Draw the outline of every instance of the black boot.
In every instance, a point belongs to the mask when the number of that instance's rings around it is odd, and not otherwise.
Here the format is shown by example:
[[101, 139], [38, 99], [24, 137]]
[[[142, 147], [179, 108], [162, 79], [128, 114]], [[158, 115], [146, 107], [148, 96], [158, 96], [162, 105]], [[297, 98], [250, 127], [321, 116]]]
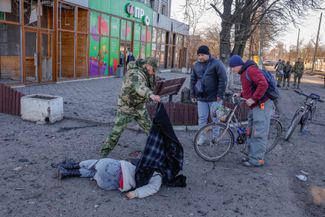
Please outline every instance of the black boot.
[[64, 168], [67, 169], [80, 169], [79, 162], [75, 162], [72, 160], [66, 160], [68, 161], [63, 161], [63, 162], [58, 164], [58, 168], [59, 166]]
[[81, 175], [79, 169], [65, 169], [64, 167], [60, 166], [58, 166], [58, 178], [61, 179], [69, 177], [80, 177]]

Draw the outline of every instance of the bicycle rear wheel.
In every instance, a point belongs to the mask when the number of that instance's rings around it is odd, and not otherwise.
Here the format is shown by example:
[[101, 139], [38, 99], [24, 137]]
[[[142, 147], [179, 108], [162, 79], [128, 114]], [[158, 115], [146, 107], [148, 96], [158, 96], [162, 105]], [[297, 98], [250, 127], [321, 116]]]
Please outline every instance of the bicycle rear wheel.
[[302, 116], [303, 116], [303, 110], [297, 110], [295, 114], [287, 131], [285, 136], [285, 140], [288, 141], [292, 135], [294, 131], [298, 125], [300, 121]]
[[226, 155], [234, 145], [234, 136], [231, 130], [226, 128], [226, 125], [221, 123], [210, 123], [199, 130], [195, 137], [194, 142], [194, 148], [197, 154], [203, 159], [207, 161], [216, 161], [220, 159]]
[[278, 144], [281, 137], [282, 131], [282, 126], [281, 122], [277, 119], [273, 118], [271, 118], [269, 132], [268, 136], [268, 140], [266, 152], [267, 153], [274, 149], [277, 144]]

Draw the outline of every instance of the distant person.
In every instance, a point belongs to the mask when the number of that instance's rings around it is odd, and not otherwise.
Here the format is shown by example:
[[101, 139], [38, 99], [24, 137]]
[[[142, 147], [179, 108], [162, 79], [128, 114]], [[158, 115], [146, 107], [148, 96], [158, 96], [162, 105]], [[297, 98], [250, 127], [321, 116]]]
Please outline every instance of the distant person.
[[247, 167], [259, 167], [265, 165], [265, 159], [264, 161], [267, 146], [269, 129], [270, 127], [270, 122], [273, 106], [273, 102], [266, 96], [266, 92], [269, 86], [268, 82], [262, 72], [257, 66], [255, 62], [251, 60], [244, 62], [240, 56], [234, 54], [229, 60], [229, 65], [232, 69], [232, 72], [236, 73], [240, 75], [240, 79], [242, 86], [242, 92], [236, 95], [246, 99], [246, 104], [250, 109], [248, 117], [248, 127], [247, 131], [249, 135], [248, 134], [247, 144], [249, 145], [249, 149], [248, 158], [244, 158], [242, 161], [243, 165]]
[[136, 166], [127, 161], [122, 160], [118, 160], [107, 158], [103, 158], [98, 160], [85, 160], [80, 162], [66, 161], [63, 162], [58, 165], [58, 179], [64, 179], [70, 177], [75, 177], [90, 178], [96, 181], [99, 187], [105, 190], [118, 190], [122, 192], [126, 192], [127, 199], [143, 198], [154, 194], [159, 191], [162, 183], [162, 178], [160, 173], [154, 172], [148, 183], [142, 187], [136, 188], [136, 184], [135, 175]]
[[287, 61], [287, 62], [284, 68], [284, 72], [283, 87], [284, 88], [288, 89], [290, 86], [290, 81], [292, 69], [292, 64], [291, 66], [290, 61]]
[[[304, 63], [301, 58], [298, 58], [298, 60], [295, 64], [293, 68], [294, 77], [294, 81], [293, 88], [301, 89], [300, 88], [301, 78], [302, 78], [304, 71]], [[298, 79], [298, 83], [297, 81]]]
[[[223, 100], [227, 84], [227, 79], [226, 70], [224, 65], [221, 61], [214, 58], [210, 55], [209, 47], [203, 45], [198, 48], [197, 53], [197, 60], [194, 64], [192, 68], [192, 72], [190, 84], [191, 94], [192, 101], [198, 103], [198, 114], [199, 118], [198, 123], [200, 129], [207, 124], [209, 115], [215, 113], [217, 108], [222, 106], [222, 100]], [[203, 144], [206, 142], [206, 138], [203, 136], [199, 138], [198, 144]], [[201, 90], [198, 90], [197, 86], [197, 82], [201, 82]], [[217, 121], [217, 118], [213, 115], [210, 117], [214, 117], [214, 121]], [[217, 132], [216, 128], [215, 135]]]
[[130, 51], [129, 50], [127, 57], [126, 65], [127, 64], [130, 62], [135, 60], [135, 57], [134, 57], [132, 52]]
[[283, 81], [284, 71], [285, 61], [280, 59], [279, 60], [276, 64], [275, 66], [276, 72], [277, 83], [277, 87], [281, 87], [282, 79]]

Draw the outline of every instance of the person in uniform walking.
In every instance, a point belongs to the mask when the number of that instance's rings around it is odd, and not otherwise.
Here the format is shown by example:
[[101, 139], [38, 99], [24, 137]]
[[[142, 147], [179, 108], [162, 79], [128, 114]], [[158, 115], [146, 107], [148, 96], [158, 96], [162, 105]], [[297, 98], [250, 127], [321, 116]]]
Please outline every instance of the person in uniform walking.
[[292, 67], [289, 60], [288, 62], [287, 60], [287, 62], [284, 68], [284, 75], [283, 84], [283, 88], [285, 88], [287, 82], [287, 90], [290, 86], [290, 81], [292, 69]]
[[[298, 60], [295, 64], [293, 68], [294, 77], [294, 81], [293, 88], [295, 88], [299, 89], [300, 87], [301, 78], [302, 78], [304, 71], [304, 64], [301, 58], [298, 58]], [[298, 83], [297, 81], [298, 79]]]
[[284, 71], [285, 62], [283, 59], [282, 62], [280, 58], [279, 60], [275, 66], [276, 72], [277, 83], [277, 87], [281, 87], [282, 79], [283, 81]]
[[118, 98], [118, 105], [116, 117], [114, 126], [109, 136], [106, 140], [102, 147], [101, 152], [102, 157], [106, 157], [116, 145], [123, 131], [129, 122], [130, 123], [134, 119], [144, 131], [147, 135], [149, 133], [151, 126], [151, 121], [147, 110], [145, 104], [150, 99], [155, 102], [160, 102], [160, 97], [153, 93], [155, 85], [155, 74], [157, 70], [158, 66], [158, 61], [154, 58], [151, 57], [144, 60], [140, 59], [130, 62], [127, 67], [127, 72], [125, 77], [123, 81], [121, 92]]

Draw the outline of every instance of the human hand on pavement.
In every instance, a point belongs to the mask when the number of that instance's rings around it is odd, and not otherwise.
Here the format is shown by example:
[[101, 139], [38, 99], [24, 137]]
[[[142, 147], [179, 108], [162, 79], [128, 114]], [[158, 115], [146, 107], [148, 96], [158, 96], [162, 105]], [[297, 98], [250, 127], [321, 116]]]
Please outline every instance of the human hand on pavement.
[[252, 98], [248, 98], [250, 99], [246, 100], [246, 104], [250, 107], [254, 104], [255, 104], [255, 102]]
[[129, 199], [133, 199], [137, 196], [136, 195], [134, 191], [129, 191], [131, 192], [126, 193], [126, 197]]
[[156, 95], [152, 95], [151, 94], [150, 99], [157, 103], [159, 103], [161, 99], [160, 100], [160, 96]]

